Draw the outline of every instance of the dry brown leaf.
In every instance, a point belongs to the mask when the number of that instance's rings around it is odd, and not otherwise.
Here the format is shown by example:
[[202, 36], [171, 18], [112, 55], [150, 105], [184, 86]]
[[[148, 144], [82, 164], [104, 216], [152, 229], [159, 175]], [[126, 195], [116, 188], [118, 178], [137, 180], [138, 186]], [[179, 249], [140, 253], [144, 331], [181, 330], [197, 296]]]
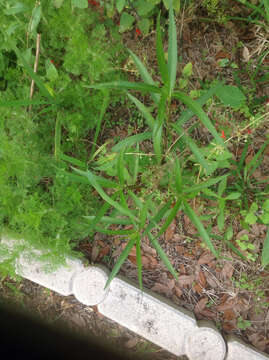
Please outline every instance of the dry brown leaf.
[[148, 255], [148, 254], [154, 256], [158, 255], [157, 254], [156, 249], [155, 249], [148, 245], [144, 243], [144, 244], [141, 245], [142, 250]]
[[100, 249], [96, 242], [95, 241], [92, 248], [91, 257], [91, 261], [94, 263], [96, 260], [99, 254], [99, 249]]
[[165, 241], [169, 241], [172, 240], [173, 236], [175, 233], [176, 227], [176, 223], [175, 218], [168, 227], [166, 231], [165, 232]]
[[227, 309], [226, 311], [225, 309], [223, 316], [224, 320], [229, 321], [236, 319], [236, 315], [234, 311], [231, 309]]
[[177, 245], [176, 244], [175, 248], [178, 254], [179, 255], [183, 255], [185, 250], [185, 248], [183, 246]]
[[141, 257], [141, 261], [143, 266], [145, 269], [149, 269], [150, 267], [150, 261], [148, 257], [143, 255]]
[[179, 280], [177, 282], [178, 285], [182, 287], [183, 286], [188, 286], [192, 284], [195, 278], [194, 275], [181, 275], [180, 277], [179, 275]]
[[223, 330], [227, 331], [225, 332], [230, 332], [237, 329], [237, 324], [236, 319], [233, 320], [228, 322], [224, 322], [222, 326]]
[[234, 268], [231, 262], [226, 262], [223, 268], [222, 269], [220, 274], [223, 279], [231, 279], [232, 276], [234, 271]]
[[160, 283], [155, 283], [155, 284], [151, 289], [151, 290], [160, 294], [163, 294], [169, 297], [170, 295], [171, 297], [172, 293], [170, 289], [169, 290], [168, 286]]
[[183, 291], [181, 290], [179, 286], [176, 285], [174, 288], [175, 293], [178, 298], [182, 296], [183, 295]]
[[217, 288], [219, 286], [219, 282], [218, 282], [217, 278], [213, 277], [215, 276], [208, 272], [205, 272], [204, 274], [206, 278], [208, 284], [213, 288]]
[[200, 315], [201, 315], [207, 318], [211, 319], [215, 319], [216, 317], [216, 313], [206, 308], [202, 310], [201, 309]]
[[147, 257], [149, 260], [149, 268], [152, 268], [150, 269], [156, 268], [156, 267], [158, 264], [158, 260], [156, 259], [157, 258], [149, 255], [147, 255]]
[[186, 270], [184, 264], [181, 263], [180, 266], [180, 274], [182, 275], [186, 275]]
[[202, 288], [205, 288], [206, 286], [206, 282], [207, 284], [206, 278], [202, 269], [199, 271], [198, 278], [199, 286], [200, 284]]
[[200, 312], [204, 309], [205, 309], [207, 302], [208, 304], [208, 299], [209, 298], [205, 297], [201, 299], [200, 299], [196, 305], [194, 309], [195, 314], [201, 313]]
[[200, 285], [196, 283], [193, 288], [194, 291], [201, 295], [203, 292], [204, 288]]
[[217, 307], [216, 305], [216, 310], [219, 311], [225, 311], [231, 309], [233, 309], [237, 301], [237, 299], [230, 299], [223, 303], [218, 305]]
[[136, 256], [129, 255], [128, 258], [128, 259], [132, 264], [136, 265], [137, 264], [136, 260]]
[[101, 249], [98, 255], [98, 260], [99, 262], [102, 258], [103, 259], [104, 256], [108, 255], [110, 251], [110, 247], [108, 245], [102, 248]]
[[245, 45], [242, 52], [243, 61], [248, 62], [250, 58], [250, 54], [248, 49]]
[[167, 283], [168, 288], [171, 290], [173, 290], [173, 289], [175, 286], [175, 279], [173, 278], [174, 279], [170, 279]]
[[214, 258], [215, 260], [215, 256], [212, 254], [208, 252], [204, 252], [200, 257], [198, 261], [198, 265], [202, 265], [210, 263]]

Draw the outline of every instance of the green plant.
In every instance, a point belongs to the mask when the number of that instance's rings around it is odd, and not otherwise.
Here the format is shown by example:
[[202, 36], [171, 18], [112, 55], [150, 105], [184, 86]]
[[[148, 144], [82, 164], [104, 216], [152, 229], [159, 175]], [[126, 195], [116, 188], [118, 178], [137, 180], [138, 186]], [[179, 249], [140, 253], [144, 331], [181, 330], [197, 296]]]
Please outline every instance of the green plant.
[[230, 200], [234, 200], [238, 199], [241, 195], [240, 193], [236, 192], [232, 192], [228, 195], [226, 197], [222, 197], [226, 189], [227, 185], [227, 178], [224, 178], [219, 184], [217, 193], [215, 193], [209, 189], [204, 189], [203, 192], [204, 194], [214, 198], [217, 199], [218, 203], [218, 211], [217, 222], [219, 230], [223, 230], [225, 222], [225, 210], [226, 202]]
[[241, 316], [237, 319], [237, 327], [242, 330], [246, 330], [249, 326], [250, 328], [252, 324], [251, 321], [243, 319]]
[[[234, 100], [241, 104], [242, 98], [241, 92], [219, 84], [209, 90], [198, 101], [194, 101], [187, 95], [175, 89], [177, 72], [177, 46], [176, 31], [172, 6], [169, 11], [169, 38], [168, 59], [166, 64], [160, 27], [160, 15], [157, 22], [157, 56], [163, 87], [158, 87], [147, 70], [139, 59], [130, 51], [131, 56], [139, 71], [144, 83], [133, 83], [125, 81], [111, 82], [88, 86], [92, 89], [101, 89], [134, 90], [149, 93], [154, 103], [151, 108], [146, 107], [140, 100], [129, 93], [126, 94], [142, 113], [149, 128], [146, 132], [128, 137], [112, 147], [111, 152], [100, 156], [99, 160], [88, 164], [88, 170], [81, 170], [73, 167], [73, 170], [89, 182], [103, 200], [104, 204], [96, 216], [88, 217], [90, 229], [112, 235], [128, 236], [129, 240], [112, 271], [107, 282], [106, 287], [117, 273], [133, 247], [136, 246], [138, 275], [140, 287], [142, 287], [142, 269], [140, 243], [144, 236], [148, 237], [170, 272], [176, 277], [178, 277], [169, 260], [161, 248], [157, 240], [166, 230], [175, 217], [179, 209], [183, 210], [195, 225], [209, 249], [217, 256], [219, 256], [210, 238], [201, 221], [189, 204], [189, 200], [195, 198], [199, 192], [212, 186], [223, 180], [226, 176], [212, 177], [194, 185], [190, 177], [184, 174], [184, 166], [178, 158], [169, 137], [172, 128], [184, 139], [185, 144], [192, 152], [200, 167], [200, 175], [211, 175], [216, 169], [229, 166], [229, 154], [222, 139], [203, 110], [201, 106], [215, 93], [227, 103], [227, 91], [234, 91]], [[181, 126], [195, 113], [214, 138], [216, 144], [211, 144], [210, 156], [206, 159], [201, 150]], [[147, 139], [152, 139], [154, 154], [149, 154], [153, 161], [150, 171], [155, 168], [160, 181], [157, 181], [156, 188], [151, 185], [152, 193], [144, 192], [142, 197], [133, 190], [132, 186], [145, 187], [146, 183], [141, 175], [144, 171], [141, 160], [146, 154], [139, 152], [140, 143]], [[179, 99], [191, 109], [182, 114], [176, 124], [171, 123], [170, 107], [172, 98]], [[131, 229], [109, 230], [109, 224], [130, 225]], [[95, 174], [96, 171], [104, 171], [108, 176], [116, 177], [117, 181], [107, 180]], [[60, 158], [80, 167], [78, 161], [60, 154]], [[183, 70], [183, 78], [191, 75], [191, 66], [189, 65]], [[162, 187], [169, 189], [163, 197], [155, 196]], [[105, 149], [105, 144], [92, 156], [92, 160]], [[104, 191], [108, 187], [113, 190], [113, 195], [109, 195]], [[80, 180], [78, 175], [69, 174], [74, 179]], [[155, 119], [152, 114], [153, 109], [157, 114]], [[151, 234], [154, 228], [156, 234]], [[221, 87], [222, 91], [218, 92]]]

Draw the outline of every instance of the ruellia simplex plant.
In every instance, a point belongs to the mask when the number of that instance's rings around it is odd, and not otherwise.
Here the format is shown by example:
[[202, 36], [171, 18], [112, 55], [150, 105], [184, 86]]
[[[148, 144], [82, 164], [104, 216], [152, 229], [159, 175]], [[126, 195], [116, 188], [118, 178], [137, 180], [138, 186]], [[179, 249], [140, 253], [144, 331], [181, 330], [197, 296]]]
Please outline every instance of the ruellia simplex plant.
[[[214, 187], [217, 183], [226, 184], [229, 172], [221, 176], [216, 176], [216, 169], [229, 169], [231, 156], [223, 140], [202, 108], [208, 99], [215, 94], [225, 104], [230, 91], [238, 102], [244, 101], [244, 96], [238, 88], [231, 86], [225, 86], [222, 82], [218, 82], [196, 101], [176, 88], [178, 52], [177, 45], [176, 27], [172, 5], [170, 3], [169, 16], [169, 27], [168, 31], [169, 39], [167, 63], [163, 46], [159, 15], [157, 20], [156, 41], [157, 57], [162, 85], [157, 85], [144, 65], [134, 53], [129, 50], [130, 55], [139, 72], [143, 82], [117, 81], [92, 85], [87, 87], [96, 90], [101, 90], [107, 95], [108, 91], [115, 90], [126, 92], [127, 96], [136, 106], [143, 116], [148, 127], [148, 131], [128, 137], [118, 143], [98, 161], [92, 160], [105, 149], [106, 143], [93, 154], [87, 168], [77, 160], [66, 156], [59, 151], [59, 158], [72, 164], [75, 173], [69, 175], [76, 181], [88, 181], [104, 201], [103, 205], [95, 216], [85, 216], [89, 221], [89, 227], [93, 230], [109, 235], [118, 235], [128, 238], [128, 242], [115, 265], [106, 284], [106, 288], [117, 273], [133, 247], [136, 246], [136, 255], [139, 285], [142, 289], [142, 276], [141, 243], [143, 237], [147, 236], [170, 272], [177, 280], [177, 273], [159, 243], [158, 238], [165, 232], [180, 210], [186, 214], [196, 227], [205, 244], [216, 257], [220, 256], [202, 222], [188, 202], [193, 199], [202, 191]], [[212, 142], [208, 148], [208, 154], [204, 155], [198, 145], [191, 137], [191, 129], [185, 130], [184, 125], [193, 115], [197, 116], [201, 124], [206, 127], [212, 137]], [[185, 172], [184, 166], [187, 160], [180, 156], [178, 150], [179, 144], [190, 151], [199, 167], [199, 177], [204, 179], [195, 184]], [[160, 179], [163, 195], [157, 198], [154, 190], [144, 192], [142, 196], [134, 189], [135, 185], [147, 187], [148, 185], [143, 173], [148, 174], [155, 169]], [[187, 106], [188, 110], [184, 111], [175, 123], [171, 118], [171, 103], [173, 99], [177, 99]], [[152, 107], [148, 107], [128, 91], [134, 91], [150, 95], [153, 103]], [[141, 145], [144, 140], [151, 140], [153, 148], [153, 153], [147, 154], [140, 151]], [[221, 205], [218, 222], [224, 227], [224, 209]], [[238, 199], [241, 193], [233, 193], [227, 196], [223, 201]], [[105, 96], [104, 105], [101, 112], [100, 124], [109, 100]], [[108, 180], [96, 174], [101, 171], [116, 180]], [[245, 258], [230, 242], [226, 243], [243, 258]], [[222, 204], [221, 197], [225, 186], [219, 187], [218, 195]], [[145, 166], [145, 159], [148, 155], [153, 160]], [[115, 230], [109, 229], [112, 224], [122, 228]], [[172, 141], [172, 133], [177, 134], [177, 141]], [[96, 130], [95, 141], [98, 137], [99, 125]], [[105, 188], [110, 188], [110, 194], [106, 193]]]

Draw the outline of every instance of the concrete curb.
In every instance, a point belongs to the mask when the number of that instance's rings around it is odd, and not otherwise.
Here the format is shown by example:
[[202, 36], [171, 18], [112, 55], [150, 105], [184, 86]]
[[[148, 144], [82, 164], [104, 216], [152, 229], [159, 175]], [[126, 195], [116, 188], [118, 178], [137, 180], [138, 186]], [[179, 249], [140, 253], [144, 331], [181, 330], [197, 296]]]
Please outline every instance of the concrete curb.
[[[23, 277], [55, 291], [64, 296], [73, 294], [81, 303], [90, 306], [97, 305], [100, 313], [161, 347], [178, 356], [185, 355], [191, 360], [250, 360], [267, 360], [269, 356], [258, 351], [234, 337], [229, 337], [226, 342], [217, 329], [209, 322], [197, 322], [192, 314], [186, 310], [176, 306], [160, 296], [146, 290], [142, 292], [138, 287], [120, 276], [115, 277], [106, 291], [104, 286], [108, 278], [108, 270], [99, 266], [90, 266], [86, 268], [80, 260], [67, 258], [67, 266], [62, 266], [53, 273], [44, 272], [44, 263], [37, 260], [35, 256], [41, 253], [34, 249], [22, 251], [16, 261], [16, 272]], [[11, 239], [1, 238], [0, 246], [12, 247], [15, 242]], [[0, 257], [0, 262], [5, 261], [5, 256]]]

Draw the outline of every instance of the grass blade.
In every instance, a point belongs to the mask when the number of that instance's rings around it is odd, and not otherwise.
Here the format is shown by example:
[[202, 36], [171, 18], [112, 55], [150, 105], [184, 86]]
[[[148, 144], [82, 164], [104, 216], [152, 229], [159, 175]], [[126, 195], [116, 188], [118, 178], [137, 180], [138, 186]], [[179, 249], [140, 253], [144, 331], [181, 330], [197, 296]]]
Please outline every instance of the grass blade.
[[170, 200], [162, 207], [156, 215], [152, 218], [151, 219], [148, 225], [144, 231], [142, 235], [142, 236], [147, 235], [149, 235], [151, 230], [155, 227], [156, 227], [160, 220], [164, 218], [165, 216], [165, 215], [170, 208], [172, 202]]
[[137, 270], [138, 276], [139, 286], [141, 290], [143, 289], [142, 278], [142, 267], [141, 250], [141, 238], [139, 234], [137, 234], [136, 247], [136, 254]]
[[92, 159], [92, 157], [95, 151], [97, 141], [99, 134], [102, 121], [107, 108], [109, 103], [109, 93], [106, 89], [103, 91], [104, 95], [101, 111], [96, 126], [95, 134], [93, 142], [93, 144], [90, 155], [90, 159]]
[[160, 19], [161, 11], [158, 16], [157, 22], [156, 37], [156, 47], [157, 57], [159, 68], [163, 83], [167, 86], [169, 86], [169, 77], [167, 65], [165, 59], [163, 45], [162, 40], [162, 36], [160, 26]]
[[174, 276], [177, 281], [178, 279], [178, 275], [167, 256], [156, 239], [153, 236], [150, 232], [148, 235], [151, 243], [153, 245], [160, 257], [163, 262], [172, 275]]
[[266, 237], [264, 241], [262, 253], [262, 257], [261, 262], [263, 267], [267, 266], [269, 263], [269, 227], [267, 227], [267, 233]]
[[174, 17], [172, 2], [171, 2], [169, 10], [169, 27], [168, 31], [169, 35], [168, 50], [168, 62], [169, 84], [169, 94], [171, 98], [172, 92], [173, 92], [176, 80], [177, 68], [177, 38], [176, 27]]
[[[136, 217], [134, 216], [130, 210], [125, 208], [119, 204], [106, 194], [94, 177], [92, 173], [88, 170], [86, 174], [87, 174], [87, 177], [91, 185], [92, 185], [102, 198], [104, 200], [121, 213], [126, 216], [135, 221], [137, 221]], [[72, 169], [74, 170], [79, 173], [79, 172], [77, 169], [73, 168]]]
[[[128, 49], [129, 52], [140, 74], [142, 78], [146, 84], [155, 86], [155, 82], [153, 80], [151, 76], [144, 65], [140, 60], [132, 51]], [[159, 102], [159, 95], [157, 95], [153, 92], [151, 92], [151, 96], [155, 103], [156, 104], [160, 103]]]
[[154, 126], [155, 121], [150, 112], [145, 105], [141, 103], [138, 99], [130, 94], [127, 94], [127, 95], [131, 101], [135, 104], [139, 111], [141, 112], [145, 119], [150, 129], [152, 130]]
[[59, 160], [59, 156], [61, 152], [61, 119], [59, 113], [57, 115], [55, 127], [55, 149], [54, 153], [56, 161], [57, 160]]
[[188, 96], [186, 94], [177, 91], [173, 93], [173, 97], [174, 96], [179, 99], [192, 110], [194, 114], [196, 114], [205, 127], [206, 127], [213, 136], [217, 144], [223, 147], [226, 147], [223, 140], [217, 132], [215, 128], [206, 114], [198, 103], [194, 101]]
[[143, 91], [147, 93], [157, 93], [157, 94], [161, 92], [161, 89], [156, 86], [144, 83], [123, 81], [113, 81], [111, 82], [103, 83], [87, 86], [83, 86], [87, 88], [98, 89], [109, 89], [126, 90], [130, 90]]
[[[222, 82], [218, 82], [215, 86], [211, 87], [207, 92], [198, 99], [194, 101], [196, 102], [202, 107], [220, 88], [223, 84]], [[184, 111], [183, 112], [175, 124], [182, 125], [194, 116], [194, 112], [190, 109], [188, 109]]]
[[[92, 174], [92, 176], [95, 180], [97, 183], [103, 187], [108, 188], [119, 188], [119, 184], [110, 180], [107, 179], [100, 176], [95, 176], [97, 175]], [[89, 183], [88, 174], [88, 172], [77, 169], [73, 167], [71, 167], [71, 168], [83, 177], [85, 177], [86, 178], [88, 183]], [[71, 173], [70, 175], [72, 175]], [[84, 181], [83, 182], [84, 184]]]
[[214, 185], [220, 181], [227, 177], [227, 175], [223, 175], [218, 177], [204, 181], [201, 183], [197, 185], [191, 186], [193, 187], [188, 187], [184, 188], [183, 193], [187, 194], [188, 193], [200, 191], [213, 185]]
[[192, 139], [192, 138], [187, 135], [184, 130], [181, 126], [177, 124], [172, 124], [173, 127], [178, 134], [182, 136], [181, 138], [184, 142], [186, 146], [188, 146], [194, 155], [198, 163], [205, 169], [207, 174], [210, 174], [210, 168], [207, 161], [206, 160], [200, 150], [196, 144]]
[[144, 133], [136, 135], [131, 136], [121, 141], [114, 146], [113, 146], [111, 150], [114, 152], [118, 152], [119, 151], [124, 147], [129, 147], [136, 143], [142, 142], [143, 141], [152, 137], [152, 133], [150, 132], [144, 132]]
[[185, 211], [187, 215], [196, 227], [199, 233], [206, 244], [212, 253], [217, 257], [218, 257], [218, 254], [214, 247], [214, 246], [208, 234], [199, 218], [190, 206], [186, 200], [183, 200], [184, 208]]
[[131, 235], [137, 230], [132, 229], [124, 230], [114, 230], [104, 229], [103, 227], [95, 226], [95, 231], [108, 235]]
[[[108, 224], [114, 224], [125, 225], [129, 225], [133, 223], [128, 219], [115, 217], [106, 216], [104, 216], [98, 220], [98, 222]], [[83, 216], [83, 218], [90, 220], [93, 220], [97, 217], [95, 216]]]
[[116, 275], [120, 269], [120, 268], [128, 256], [130, 252], [137, 240], [137, 234], [133, 234], [127, 244], [125, 248], [120, 255], [118, 260], [113, 268], [105, 285], [105, 290], [109, 285], [110, 283]]
[[164, 224], [163, 224], [156, 237], [158, 237], [165, 232], [177, 214], [182, 202], [182, 199], [178, 199], [172, 210], [169, 214]]

